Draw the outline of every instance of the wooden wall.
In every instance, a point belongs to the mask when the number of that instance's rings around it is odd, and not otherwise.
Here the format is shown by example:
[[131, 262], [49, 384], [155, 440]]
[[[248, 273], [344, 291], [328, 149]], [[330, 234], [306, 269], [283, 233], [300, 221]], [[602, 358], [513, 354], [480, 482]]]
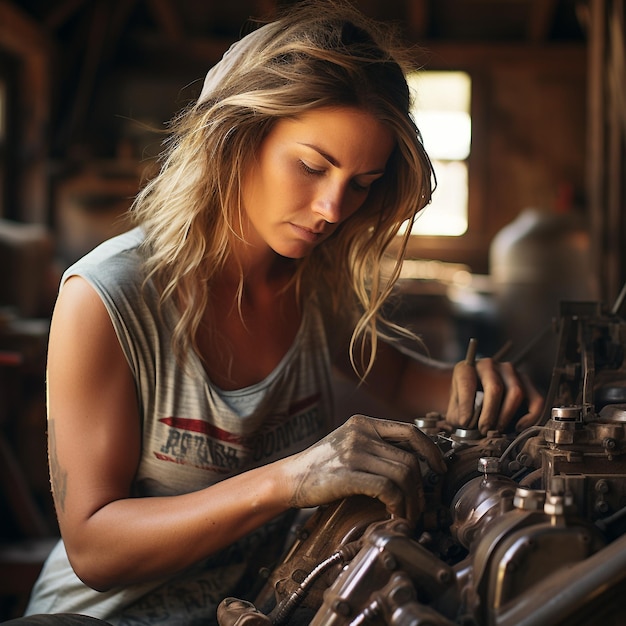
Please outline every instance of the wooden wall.
[[478, 273], [487, 273], [489, 245], [494, 235], [527, 207], [549, 210], [584, 210], [587, 108], [586, 103], [586, 52], [583, 46], [522, 47], [481, 45], [475, 46], [433, 47], [427, 67], [435, 69], [465, 69], [473, 78], [472, 111], [472, 153], [470, 159], [470, 222], [467, 234], [459, 239], [417, 237], [411, 252], [415, 255], [467, 263]]
[[[495, 234], [529, 205], [549, 209], [579, 207], [585, 213], [585, 175], [587, 131], [587, 53], [584, 43], [456, 44], [422, 41], [417, 62], [428, 69], [466, 69], [473, 77], [473, 142], [470, 166], [470, 225], [467, 235], [456, 239], [417, 237], [409, 253], [416, 257], [467, 263], [474, 272], [487, 273], [490, 242]], [[55, 226], [59, 221], [59, 201], [65, 185], [74, 186], [83, 169], [86, 177], [107, 177], [117, 169], [126, 180], [140, 169], [139, 161], [158, 149], [159, 137], [141, 131], [141, 122], [161, 126], [193, 93], [193, 81], [203, 79], [199, 66], [177, 65], [175, 57], [160, 67], [134, 67], [132, 62], [119, 64], [93, 82], [92, 104], [84, 109], [84, 134], [61, 154], [54, 154], [46, 172], [41, 156], [49, 138], [60, 131], [57, 121], [46, 119], [50, 86], [46, 84], [47, 77], [54, 76], [54, 55], [46, 53], [46, 37], [33, 26], [20, 25], [16, 17], [15, 22], [29, 36], [7, 34], [4, 21], [0, 19], [0, 46], [10, 45], [21, 57], [36, 85], [24, 84], [21, 98], [32, 111], [25, 116], [23, 138], [32, 147], [27, 153], [40, 155], [27, 166], [31, 169], [23, 182], [18, 218], [28, 221], [43, 221]], [[0, 0], [0, 11], [11, 4]], [[38, 44], [18, 45], [20, 39]]]

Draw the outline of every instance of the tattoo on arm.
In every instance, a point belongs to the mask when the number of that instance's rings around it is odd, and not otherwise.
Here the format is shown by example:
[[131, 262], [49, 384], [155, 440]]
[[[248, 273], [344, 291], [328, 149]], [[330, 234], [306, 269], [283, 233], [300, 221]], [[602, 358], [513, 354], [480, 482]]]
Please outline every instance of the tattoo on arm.
[[55, 504], [61, 511], [65, 511], [65, 501], [67, 490], [67, 471], [60, 466], [57, 454], [56, 445], [56, 437], [54, 420], [49, 420], [48, 425], [48, 433], [49, 459], [50, 473], [52, 492]]

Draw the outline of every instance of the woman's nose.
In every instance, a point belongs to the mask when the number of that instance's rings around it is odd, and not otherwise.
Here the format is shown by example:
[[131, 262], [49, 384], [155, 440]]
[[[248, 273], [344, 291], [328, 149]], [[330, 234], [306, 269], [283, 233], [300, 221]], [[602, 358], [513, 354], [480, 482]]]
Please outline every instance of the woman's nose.
[[343, 189], [338, 185], [333, 186], [325, 186], [314, 200], [313, 207], [314, 212], [328, 223], [333, 224], [338, 223], [341, 219], [343, 200]]

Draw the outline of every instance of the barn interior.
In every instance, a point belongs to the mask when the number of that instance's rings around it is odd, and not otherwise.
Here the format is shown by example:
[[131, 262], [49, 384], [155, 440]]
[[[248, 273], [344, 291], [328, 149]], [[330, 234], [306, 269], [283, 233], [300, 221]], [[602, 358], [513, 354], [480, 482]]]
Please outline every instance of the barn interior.
[[[450, 363], [463, 357], [469, 338], [477, 336], [480, 355], [490, 356], [508, 341], [539, 386], [547, 389], [555, 346], [544, 335], [564, 300], [597, 301], [620, 308], [626, 279], [626, 164], [626, 71], [624, 6], [622, 0], [354, 0], [362, 11], [375, 19], [393, 22], [414, 52], [416, 118], [439, 172], [436, 194], [413, 233], [397, 289], [400, 296], [391, 315], [420, 334], [433, 357]], [[47, 552], [58, 536], [48, 477], [46, 445], [45, 368], [48, 328], [61, 274], [73, 262], [101, 242], [129, 227], [126, 214], [134, 195], [155, 170], [170, 118], [198, 97], [204, 76], [253, 19], [269, 20], [293, 0], [0, 0], [0, 621], [20, 615]], [[453, 133], [431, 138], [429, 130], [447, 128]], [[460, 138], [461, 149], [449, 152], [444, 148]], [[431, 89], [430, 77], [443, 81]]]

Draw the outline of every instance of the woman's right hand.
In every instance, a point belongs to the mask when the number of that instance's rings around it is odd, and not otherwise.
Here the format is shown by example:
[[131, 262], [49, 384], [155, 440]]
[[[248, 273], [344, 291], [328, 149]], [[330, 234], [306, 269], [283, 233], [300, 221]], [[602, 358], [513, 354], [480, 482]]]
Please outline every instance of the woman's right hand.
[[433, 442], [413, 424], [358, 415], [354, 415], [342, 425], [313, 446], [287, 459], [289, 480], [293, 480], [291, 506], [299, 508], [311, 507], [329, 503], [348, 496], [360, 494], [379, 499], [386, 507], [389, 513], [415, 522], [424, 507], [423, 487], [419, 459], [423, 458], [434, 471], [445, 472], [446, 468], [442, 455]]

